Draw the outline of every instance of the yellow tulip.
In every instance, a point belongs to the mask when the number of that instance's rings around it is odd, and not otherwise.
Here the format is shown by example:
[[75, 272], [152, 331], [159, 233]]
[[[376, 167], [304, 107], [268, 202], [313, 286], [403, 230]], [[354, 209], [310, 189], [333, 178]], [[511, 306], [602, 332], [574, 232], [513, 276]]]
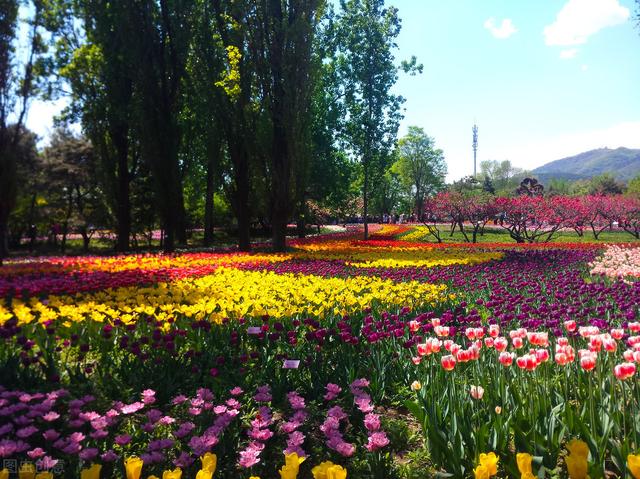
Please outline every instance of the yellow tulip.
[[347, 475], [347, 470], [341, 466], [335, 464], [330, 461], [325, 461], [311, 469], [312, 474], [315, 479], [346, 479]]
[[102, 465], [98, 464], [91, 464], [93, 465], [89, 468], [82, 469], [80, 473], [81, 479], [99, 479]]
[[0, 470], [0, 479], [8, 479], [9, 477], [9, 469], [8, 471], [5, 467], [4, 469]]
[[566, 446], [569, 451], [571, 455], [573, 455], [587, 459], [589, 454], [589, 450], [587, 444], [583, 441], [576, 439], [572, 439]]
[[640, 454], [632, 455], [634, 454], [629, 454], [627, 460], [628, 458], [628, 467], [631, 474], [635, 479], [640, 479]]
[[160, 479], [160, 478], [154, 475], [151, 475], [150, 477], [149, 475], [147, 479]]
[[319, 464], [312, 469], [311, 468], [311, 473], [314, 479], [346, 479], [347, 475], [347, 470], [343, 467], [330, 461], [326, 461]]
[[327, 471], [328, 467], [332, 466], [334, 464], [330, 461], [325, 461], [313, 467], [311, 471], [314, 478], [315, 479], [327, 479]]
[[35, 479], [36, 473], [36, 469], [34, 464], [33, 463], [29, 463], [28, 462], [22, 464], [18, 472], [18, 475], [19, 479]]
[[565, 460], [569, 476], [570, 479], [586, 479], [588, 471], [588, 464], [586, 456], [583, 456], [574, 454], [570, 454], [566, 456]]
[[307, 458], [298, 456], [296, 452], [288, 454], [285, 454], [285, 464], [279, 472], [281, 479], [296, 479], [299, 471], [299, 465]]
[[527, 453], [518, 453], [516, 457], [518, 469], [521, 474], [528, 472], [532, 472], [532, 459], [533, 459], [531, 455]]
[[485, 466], [487, 469], [490, 476], [497, 475], [497, 466], [499, 459], [493, 451], [487, 454], [483, 453], [479, 455], [479, 461], [480, 465]]
[[334, 464], [327, 469], [327, 479], [346, 479], [347, 475], [347, 470], [341, 466], [340, 465], [336, 465]]
[[209, 471], [213, 473], [215, 472], [217, 465], [217, 455], [213, 453], [208, 452], [204, 454], [206, 455], [200, 457], [202, 465], [202, 470]]
[[35, 479], [53, 479], [54, 475], [50, 472], [41, 472], [35, 475]]
[[489, 479], [490, 477], [489, 470], [486, 466], [482, 465], [478, 465], [474, 470], [474, 478], [477, 479]]
[[204, 469], [200, 469], [197, 473], [196, 475], [196, 479], [212, 479], [213, 475], [213, 473], [212, 471], [208, 471]]
[[140, 479], [142, 469], [143, 465], [143, 460], [137, 457], [133, 456], [126, 459], [124, 463], [125, 467], [126, 475], [126, 479]]
[[260, 479], [260, 477], [256, 476], [250, 476], [249, 479]]
[[176, 468], [176, 469], [172, 471], [168, 470], [163, 472], [163, 474], [162, 479], [181, 479], [182, 474], [182, 470], [180, 468]]
[[217, 456], [212, 453], [208, 452], [203, 456], [201, 456], [202, 468], [198, 471], [196, 475], [196, 479], [211, 479], [216, 469], [217, 463]]

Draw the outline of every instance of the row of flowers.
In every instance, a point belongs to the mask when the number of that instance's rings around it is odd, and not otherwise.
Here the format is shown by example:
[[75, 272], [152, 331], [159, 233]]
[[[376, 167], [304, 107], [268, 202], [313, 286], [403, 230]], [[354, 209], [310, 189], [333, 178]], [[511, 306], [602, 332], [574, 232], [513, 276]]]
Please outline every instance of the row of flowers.
[[[589, 450], [586, 443], [578, 439], [572, 439], [566, 446], [568, 453], [565, 457], [565, 462], [567, 473], [570, 479], [584, 479], [588, 478], [589, 462]], [[499, 464], [499, 458], [494, 452], [480, 454], [477, 467], [473, 470], [475, 479], [488, 479], [498, 474]], [[517, 469], [521, 479], [534, 479], [538, 476], [533, 473], [533, 465], [534, 457], [528, 453], [517, 453], [516, 457]], [[640, 479], [640, 454], [629, 454], [627, 457], [627, 466], [630, 473], [634, 479]]]
[[43, 300], [32, 298], [26, 302], [14, 299], [8, 307], [0, 307], [0, 324], [14, 317], [23, 325], [36, 321], [46, 324], [58, 320], [69, 323], [91, 320], [105, 322], [119, 319], [126, 323], [134, 322], [141, 317], [150, 317], [163, 321], [179, 316], [208, 320], [219, 324], [224, 318], [257, 317], [265, 315], [278, 318], [299, 315], [310, 315], [321, 317], [327, 313], [344, 314], [362, 309], [373, 304], [392, 305], [407, 305], [412, 308], [433, 306], [447, 298], [445, 285], [435, 285], [414, 281], [396, 282], [371, 276], [358, 276], [347, 278], [334, 278], [296, 274], [278, 274], [271, 272], [219, 268], [213, 274], [145, 287], [128, 287], [75, 295], [51, 296]]
[[[61, 389], [46, 393], [30, 393], [7, 390], [0, 391], [0, 458], [17, 463], [32, 462], [37, 469], [52, 472], [62, 468], [73, 471], [99, 461], [109, 474], [115, 474], [117, 460], [135, 455], [138, 469], [143, 463], [152, 471], [161, 470], [169, 461], [180, 470], [194, 470], [196, 457], [208, 457], [215, 449], [225, 460], [225, 470], [256, 472], [268, 469], [273, 460], [281, 454], [302, 460], [310, 456], [302, 446], [316, 449], [319, 441], [324, 441], [324, 447], [344, 458], [352, 457], [358, 448], [372, 453], [388, 446], [389, 440], [382, 429], [380, 416], [375, 412], [371, 396], [366, 391], [369, 381], [358, 378], [345, 392], [336, 384], [327, 384], [325, 396], [307, 400], [294, 390], [285, 394], [289, 406], [284, 406], [281, 397], [274, 396], [270, 385], [259, 386], [253, 396], [248, 396], [242, 388], [235, 386], [224, 396], [218, 397], [209, 389], [201, 387], [193, 397], [176, 395], [166, 408], [160, 405], [154, 390], [144, 390], [139, 399], [126, 403], [117, 401], [101, 409], [98, 400], [93, 396], [71, 399], [67, 390]], [[243, 450], [226, 443], [230, 438], [243, 444], [245, 436], [248, 440]]]
[[593, 275], [600, 275], [615, 279], [620, 278], [634, 280], [640, 277], [640, 247], [633, 247], [617, 245], [609, 245], [603, 253], [594, 261], [590, 263], [590, 273]]

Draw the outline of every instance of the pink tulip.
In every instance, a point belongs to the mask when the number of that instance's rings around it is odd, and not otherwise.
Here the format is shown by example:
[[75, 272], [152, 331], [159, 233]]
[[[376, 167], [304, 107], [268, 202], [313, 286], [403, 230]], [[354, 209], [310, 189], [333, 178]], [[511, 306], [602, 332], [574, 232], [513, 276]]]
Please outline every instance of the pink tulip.
[[495, 349], [499, 352], [505, 351], [508, 346], [508, 341], [506, 338], [502, 337], [496, 337], [493, 342]]
[[636, 371], [636, 367], [635, 363], [631, 362], [627, 362], [616, 365], [614, 368], [614, 374], [618, 380], [625, 380], [633, 377]]
[[480, 386], [471, 385], [470, 388], [470, 394], [472, 398], [478, 400], [482, 399], [484, 393], [484, 389]]
[[456, 358], [452, 355], [448, 355], [441, 357], [441, 364], [444, 370], [447, 371], [451, 371], [455, 368], [456, 362]]
[[507, 367], [512, 365], [515, 354], [513, 353], [505, 352], [501, 352], [499, 356], [499, 361], [503, 366]]

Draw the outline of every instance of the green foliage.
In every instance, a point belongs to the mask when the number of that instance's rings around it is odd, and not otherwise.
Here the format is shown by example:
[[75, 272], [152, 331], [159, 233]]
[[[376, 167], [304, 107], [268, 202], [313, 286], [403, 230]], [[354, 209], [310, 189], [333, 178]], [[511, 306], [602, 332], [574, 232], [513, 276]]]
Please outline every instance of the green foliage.
[[[205, 245], [211, 241], [214, 223], [232, 227], [228, 209], [216, 207], [222, 197], [234, 215], [241, 249], [249, 249], [249, 228], [258, 224], [282, 243], [284, 226], [294, 218], [304, 232], [304, 220], [311, 218], [310, 205], [326, 219], [338, 220], [362, 214], [354, 210], [371, 208], [375, 212], [410, 209], [409, 185], [400, 178], [406, 170], [390, 171], [403, 98], [390, 92], [400, 71], [413, 75], [423, 70], [415, 57], [397, 63], [393, 54], [400, 29], [398, 11], [379, 0], [348, 0], [336, 7], [321, 0], [303, 0], [293, 9], [283, 2], [215, 1], [198, 0], [157, 2], [141, 0], [132, 5], [111, 0], [34, 0], [30, 39], [34, 53], [29, 94], [39, 91], [49, 101], [67, 95], [69, 105], [56, 121], [61, 125], [80, 122], [84, 136], [92, 143], [96, 191], [100, 191], [105, 215], [100, 221], [68, 221], [69, 232], [78, 232], [90, 223], [103, 225], [117, 233], [116, 249], [124, 250], [154, 229], [164, 229], [166, 250], [186, 240], [186, 229], [205, 227]], [[19, 192], [7, 182], [0, 195], [18, 197], [21, 213], [12, 217], [14, 231], [22, 233], [46, 208], [64, 218], [65, 202], [52, 188], [45, 208], [32, 207], [35, 185], [23, 183]], [[5, 41], [0, 57], [13, 87], [21, 83], [13, 57], [13, 42]], [[17, 2], [4, 1], [3, 10], [16, 15], [3, 16], [3, 33], [14, 39], [17, 22]], [[359, 187], [364, 201], [357, 200]], [[1, 155], [5, 163], [12, 156]]]
[[484, 181], [486, 177], [492, 182], [495, 192], [498, 196], [509, 196], [513, 194], [522, 179], [526, 176], [526, 172], [520, 168], [513, 166], [509, 160], [504, 160], [500, 162], [496, 160], [485, 160], [480, 162], [479, 180]]
[[425, 198], [439, 192], [444, 186], [447, 169], [442, 150], [435, 148], [435, 140], [427, 135], [421, 127], [409, 126], [407, 135], [398, 141], [398, 159], [391, 168], [399, 175], [400, 181], [413, 200], [413, 211], [421, 218]]
[[639, 175], [632, 179], [631, 179], [627, 185], [626, 193], [629, 195], [638, 196], [640, 196], [640, 175]]
[[351, 157], [362, 164], [362, 189], [365, 224], [365, 238], [368, 233], [366, 224], [369, 197], [373, 186], [377, 184], [390, 162], [391, 154], [401, 116], [400, 107], [404, 98], [391, 92], [398, 76], [398, 69], [394, 63], [393, 50], [397, 47], [395, 40], [400, 32], [400, 22], [397, 11], [394, 7], [384, 8], [384, 0], [343, 0], [336, 22], [336, 64], [346, 116], [343, 132], [343, 142]]
[[30, 100], [42, 83], [45, 73], [43, 65], [46, 49], [42, 39], [43, 6], [41, 1], [27, 2], [30, 12], [25, 24], [28, 28], [26, 37], [28, 42], [20, 56], [16, 56], [16, 46], [22, 41], [18, 36], [18, 20], [19, 2], [12, 0], [0, 0], [0, 73], [0, 266], [7, 251], [8, 219], [16, 203], [18, 185], [17, 180], [18, 161], [23, 152], [24, 123]]
[[617, 181], [611, 173], [604, 173], [591, 179], [588, 188], [588, 194], [614, 195], [623, 193], [625, 186]]

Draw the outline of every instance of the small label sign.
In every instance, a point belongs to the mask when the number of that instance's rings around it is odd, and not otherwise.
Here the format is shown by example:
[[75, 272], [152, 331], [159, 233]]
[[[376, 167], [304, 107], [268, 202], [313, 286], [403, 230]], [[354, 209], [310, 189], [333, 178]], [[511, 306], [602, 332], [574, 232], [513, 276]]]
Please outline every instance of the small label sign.
[[256, 326], [252, 326], [254, 327], [249, 327], [247, 330], [247, 334], [252, 335], [259, 335], [261, 332], [261, 328]]
[[300, 362], [300, 360], [296, 360], [291, 359], [287, 360], [283, 360], [283, 369], [298, 369]]

